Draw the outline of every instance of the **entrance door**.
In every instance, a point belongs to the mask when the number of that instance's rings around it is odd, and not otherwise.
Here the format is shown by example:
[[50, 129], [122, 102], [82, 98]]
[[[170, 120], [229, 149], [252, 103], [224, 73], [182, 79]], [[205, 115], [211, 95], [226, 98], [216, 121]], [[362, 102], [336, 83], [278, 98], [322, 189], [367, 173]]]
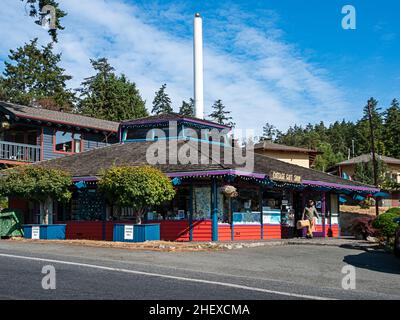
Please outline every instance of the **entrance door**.
[[295, 223], [295, 212], [293, 206], [293, 193], [286, 192], [284, 191], [282, 196], [281, 211], [281, 234], [283, 239], [292, 238], [296, 236]]
[[[293, 195], [293, 207], [295, 214], [295, 226], [296, 226], [298, 221], [302, 219], [303, 209], [304, 211], [303, 195], [302, 193], [294, 192]], [[298, 230], [296, 227], [295, 233], [297, 237], [302, 237], [303, 235], [303, 231], [302, 229]]]

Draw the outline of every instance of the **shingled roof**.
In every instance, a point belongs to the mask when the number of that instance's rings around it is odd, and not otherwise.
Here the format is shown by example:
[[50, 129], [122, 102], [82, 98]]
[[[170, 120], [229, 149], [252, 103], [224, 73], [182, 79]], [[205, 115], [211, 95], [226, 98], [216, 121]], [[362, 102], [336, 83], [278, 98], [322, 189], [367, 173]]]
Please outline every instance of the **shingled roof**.
[[[137, 142], [133, 143], [117, 144], [72, 155], [61, 158], [40, 162], [35, 165], [66, 170], [75, 178], [86, 177], [95, 177], [101, 175], [101, 170], [114, 166], [134, 166], [147, 165], [146, 154], [153, 142], [147, 142]], [[322, 182], [328, 184], [340, 185], [344, 188], [351, 186], [356, 187], [375, 188], [353, 181], [345, 180], [337, 176], [330, 175], [316, 170], [306, 168], [278, 160], [259, 154], [254, 153], [254, 168], [252, 172], [269, 176], [272, 171], [282, 172], [301, 176], [304, 181]], [[234, 170], [241, 170], [236, 164], [227, 164], [223, 162], [224, 157], [222, 156], [218, 159], [211, 159], [209, 164], [191, 164], [173, 164], [169, 163], [156, 165], [159, 169], [165, 173], [185, 172], [186, 173], [203, 171]], [[184, 142], [182, 141], [178, 143], [193, 143], [191, 147], [198, 146], [196, 142]], [[169, 160], [169, 149], [164, 153]], [[171, 155], [176, 157], [176, 153], [171, 152]], [[199, 158], [203, 155], [199, 151]], [[159, 158], [163, 153], [158, 154]], [[244, 167], [242, 170], [246, 171]]]
[[[363, 154], [359, 156], [343, 161], [337, 164], [338, 165], [349, 165], [361, 163], [366, 163], [372, 161], [372, 153], [368, 153], [370, 154]], [[376, 158], [382, 161], [387, 164], [395, 164], [400, 165], [400, 159], [385, 156], [379, 155], [377, 153]]]
[[43, 121], [59, 124], [74, 126], [84, 128], [88, 128], [101, 131], [114, 132], [118, 132], [119, 124], [118, 122], [109, 121], [80, 115], [71, 113], [57, 111], [40, 108], [25, 106], [6, 102], [0, 101], [0, 109], [7, 114], [20, 118]]
[[259, 150], [274, 151], [293, 152], [308, 153], [321, 154], [322, 152], [317, 151], [317, 150], [305, 148], [291, 146], [275, 143], [271, 141], [267, 140], [254, 144], [254, 148], [255, 150]]
[[209, 120], [196, 118], [197, 117], [183, 115], [176, 113], [173, 112], [169, 113], [149, 116], [131, 120], [123, 121], [121, 122], [121, 126], [130, 126], [150, 124], [157, 124], [165, 122], [174, 121], [178, 121], [176, 122], [182, 121], [191, 122], [213, 127], [230, 129], [229, 126], [219, 124], [215, 122]]

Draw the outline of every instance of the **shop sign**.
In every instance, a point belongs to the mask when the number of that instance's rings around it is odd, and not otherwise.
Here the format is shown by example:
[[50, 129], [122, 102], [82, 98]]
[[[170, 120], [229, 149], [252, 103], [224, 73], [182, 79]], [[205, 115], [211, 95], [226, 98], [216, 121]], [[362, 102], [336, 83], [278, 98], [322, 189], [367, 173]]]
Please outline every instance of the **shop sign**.
[[292, 174], [275, 171], [272, 171], [270, 176], [272, 180], [282, 181], [286, 182], [297, 183], [301, 183], [302, 179], [301, 176]]
[[40, 227], [38, 226], [32, 226], [31, 233], [31, 238], [34, 239], [40, 239]]
[[124, 228], [124, 240], [133, 240], [134, 236], [134, 226], [132, 225], [125, 225]]

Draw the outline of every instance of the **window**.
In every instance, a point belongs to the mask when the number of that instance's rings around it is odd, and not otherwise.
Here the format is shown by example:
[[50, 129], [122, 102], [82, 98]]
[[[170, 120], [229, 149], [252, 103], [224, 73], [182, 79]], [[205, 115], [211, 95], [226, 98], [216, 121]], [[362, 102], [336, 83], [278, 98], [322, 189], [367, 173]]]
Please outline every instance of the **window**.
[[[150, 131], [152, 131], [152, 129], [146, 128], [136, 128], [134, 129], [128, 129], [127, 132], [126, 139], [129, 140], [141, 139], [144, 140], [146, 139], [149, 132]], [[150, 137], [152, 137], [152, 135], [150, 132]]]
[[55, 151], [61, 152], [72, 153], [80, 153], [81, 151], [81, 144], [82, 140], [81, 138], [81, 134], [64, 131], [57, 130], [55, 133]]

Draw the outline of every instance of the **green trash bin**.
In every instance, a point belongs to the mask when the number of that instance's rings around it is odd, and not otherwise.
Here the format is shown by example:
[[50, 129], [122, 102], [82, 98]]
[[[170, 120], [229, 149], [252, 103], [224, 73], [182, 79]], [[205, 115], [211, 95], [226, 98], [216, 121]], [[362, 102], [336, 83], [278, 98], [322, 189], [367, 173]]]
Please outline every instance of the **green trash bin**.
[[22, 213], [18, 210], [8, 209], [4, 209], [0, 214], [0, 237], [14, 237], [23, 236], [23, 232], [21, 223], [22, 221]]

